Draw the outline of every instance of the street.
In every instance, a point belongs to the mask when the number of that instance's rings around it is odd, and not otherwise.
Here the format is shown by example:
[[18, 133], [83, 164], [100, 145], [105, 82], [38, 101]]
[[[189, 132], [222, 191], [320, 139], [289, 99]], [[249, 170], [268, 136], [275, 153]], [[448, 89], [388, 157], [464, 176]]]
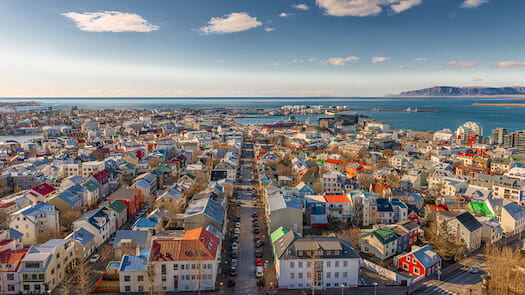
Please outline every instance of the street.
[[252, 204], [252, 197], [251, 190], [252, 186], [250, 181], [252, 177], [251, 158], [254, 154], [243, 149], [240, 164], [241, 164], [239, 173], [243, 181], [239, 181], [238, 178], [237, 187], [238, 192], [241, 202], [240, 210], [241, 222], [241, 228], [239, 238], [239, 267], [238, 276], [236, 280], [235, 294], [258, 294], [257, 281], [255, 274], [255, 254], [254, 235], [252, 232], [252, 227], [251, 216], [254, 211]]

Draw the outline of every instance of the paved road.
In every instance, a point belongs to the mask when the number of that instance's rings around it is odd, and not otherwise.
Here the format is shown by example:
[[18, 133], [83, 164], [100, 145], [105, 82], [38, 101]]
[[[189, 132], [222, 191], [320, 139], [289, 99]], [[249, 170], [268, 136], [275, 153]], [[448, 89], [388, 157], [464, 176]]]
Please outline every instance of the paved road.
[[235, 294], [252, 295], [258, 294], [257, 281], [255, 274], [255, 254], [254, 235], [252, 231], [252, 218], [251, 216], [254, 211], [252, 204], [251, 193], [249, 193], [244, 189], [251, 188], [251, 185], [248, 181], [252, 178], [251, 161], [245, 161], [245, 156], [253, 156], [253, 153], [247, 153], [243, 151], [243, 157], [241, 160], [240, 174], [245, 181], [241, 183], [238, 182], [238, 189], [242, 189], [239, 193], [241, 197], [241, 206], [240, 210], [241, 222], [241, 229], [239, 239], [238, 277], [236, 279]]
[[[461, 266], [461, 267], [445, 274], [441, 276], [440, 281], [434, 280], [425, 281], [422, 286], [418, 287], [413, 294], [474, 294], [472, 295], [480, 294], [481, 290], [481, 280], [480, 275], [484, 274], [486, 269], [485, 259], [481, 253], [462, 260], [458, 262]], [[480, 265], [480, 272], [473, 274], [468, 271], [474, 265]]]

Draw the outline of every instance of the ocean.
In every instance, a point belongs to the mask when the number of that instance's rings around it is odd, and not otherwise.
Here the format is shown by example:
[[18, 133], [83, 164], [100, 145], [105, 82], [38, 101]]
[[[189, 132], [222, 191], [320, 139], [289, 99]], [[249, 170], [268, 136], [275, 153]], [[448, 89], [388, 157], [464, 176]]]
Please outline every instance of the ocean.
[[[54, 109], [66, 109], [76, 105], [79, 109], [120, 109], [129, 108], [144, 109], [167, 108], [205, 108], [216, 107], [254, 109], [259, 108], [278, 108], [285, 105], [306, 105], [345, 106], [358, 109], [399, 109], [438, 110], [438, 113], [356, 111], [359, 113], [382, 122], [388, 123], [394, 129], [406, 129], [434, 131], [446, 128], [453, 130], [465, 122], [473, 121], [482, 125], [484, 129], [484, 135], [490, 135], [493, 128], [504, 127], [511, 131], [525, 128], [524, 120], [525, 114], [525, 108], [515, 107], [475, 106], [471, 104], [476, 102], [489, 103], [501, 103], [522, 102], [524, 100], [504, 98], [408, 98], [386, 97], [367, 97], [337, 98], [323, 97], [301, 98], [285, 97], [287, 98], [52, 98], [0, 99], [1, 102], [26, 101], [35, 101], [40, 103], [40, 107], [20, 107], [19, 110], [31, 108], [46, 108], [50, 106]], [[271, 123], [288, 117], [274, 117], [242, 118], [237, 121], [243, 124]], [[306, 120], [309, 116], [313, 124], [320, 115], [307, 116], [303, 115], [295, 115], [297, 120]]]

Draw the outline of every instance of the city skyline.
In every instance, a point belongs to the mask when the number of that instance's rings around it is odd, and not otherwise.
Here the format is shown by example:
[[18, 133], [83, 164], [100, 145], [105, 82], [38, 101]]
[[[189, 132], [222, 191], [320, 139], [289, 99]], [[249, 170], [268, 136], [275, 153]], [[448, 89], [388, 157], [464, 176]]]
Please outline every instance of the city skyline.
[[436, 2], [428, 0], [368, 0], [240, 1], [158, 1], [151, 3], [140, 1], [47, 1], [43, 3], [32, 1], [3, 1], [0, 5], [0, 41], [8, 46], [0, 47], [1, 87], [0, 97], [112, 97], [129, 96], [162, 97], [295, 96], [378, 96], [438, 85], [465, 86], [518, 86], [525, 66], [525, 42], [515, 37], [515, 30], [523, 26], [519, 13], [525, 4], [515, 0], [503, 2], [478, 0]]

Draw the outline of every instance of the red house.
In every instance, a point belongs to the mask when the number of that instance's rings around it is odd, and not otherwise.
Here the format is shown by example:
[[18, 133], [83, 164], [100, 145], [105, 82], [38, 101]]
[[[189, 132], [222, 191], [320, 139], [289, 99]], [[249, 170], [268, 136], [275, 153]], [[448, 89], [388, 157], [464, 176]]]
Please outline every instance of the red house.
[[122, 187], [110, 195], [106, 200], [112, 201], [117, 200], [127, 205], [127, 217], [129, 218], [134, 215], [140, 209], [142, 200], [142, 196], [140, 190], [136, 189], [126, 188]]
[[429, 246], [420, 247], [414, 246], [413, 251], [404, 255], [399, 256], [398, 261], [398, 268], [413, 275], [417, 277], [427, 277], [437, 273], [441, 266], [442, 261], [440, 256]]
[[32, 188], [29, 192], [27, 196], [35, 202], [44, 202], [46, 201], [54, 195], [57, 191], [55, 188], [50, 185], [46, 183], [42, 183], [42, 184]]

